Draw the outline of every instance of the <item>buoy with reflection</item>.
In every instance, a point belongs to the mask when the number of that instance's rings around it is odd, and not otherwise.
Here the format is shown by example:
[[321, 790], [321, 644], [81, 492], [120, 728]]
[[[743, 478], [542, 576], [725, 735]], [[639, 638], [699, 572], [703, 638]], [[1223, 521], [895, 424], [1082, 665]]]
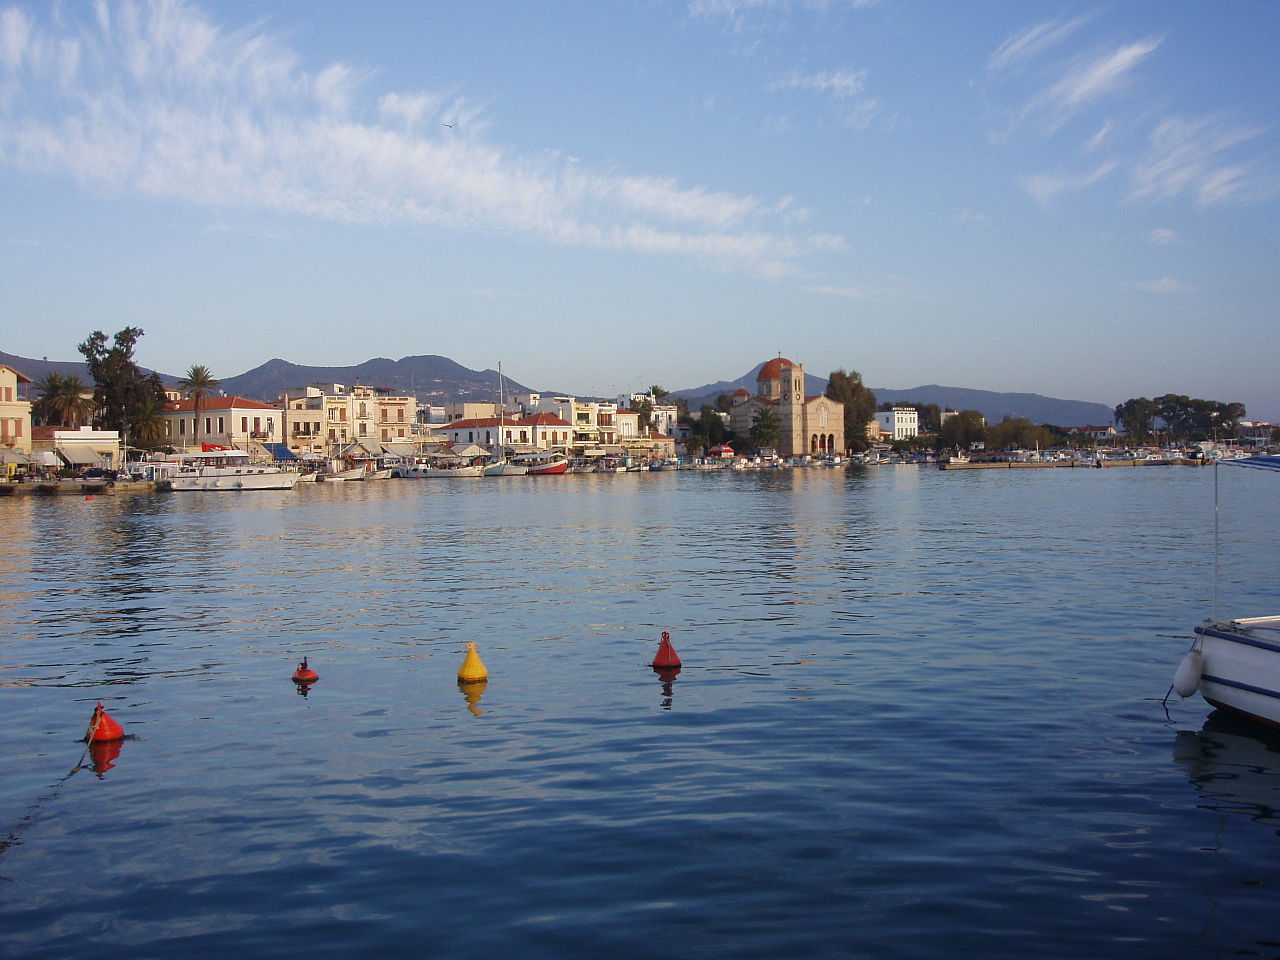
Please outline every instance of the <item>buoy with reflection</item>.
[[91, 762], [91, 768], [101, 779], [107, 771], [115, 766], [114, 762], [120, 755], [124, 740], [120, 738], [112, 741], [97, 741], [89, 744], [89, 754]]
[[488, 673], [486, 668], [477, 651], [477, 643], [468, 641], [466, 655], [457, 675], [458, 681], [481, 683], [487, 681]]
[[655, 670], [662, 669], [679, 669], [682, 664], [670, 641], [670, 634], [664, 630], [661, 635], [661, 642], [657, 653], [651, 665]]
[[107, 713], [100, 702], [96, 705], [83, 741], [91, 744], [122, 740], [125, 735], [123, 727]]
[[300, 685], [308, 685], [318, 680], [318, 673], [309, 667], [308, 660], [305, 656], [292, 676], [293, 682]]
[[478, 705], [487, 687], [486, 681], [464, 681], [459, 679], [458, 686], [466, 701], [468, 710], [475, 716], [481, 716], [484, 712]]

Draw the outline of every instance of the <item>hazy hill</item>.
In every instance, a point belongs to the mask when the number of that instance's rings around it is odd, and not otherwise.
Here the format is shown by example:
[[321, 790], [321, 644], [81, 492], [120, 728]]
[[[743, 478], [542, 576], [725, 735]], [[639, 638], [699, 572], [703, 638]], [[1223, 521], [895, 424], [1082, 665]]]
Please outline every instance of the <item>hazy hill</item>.
[[[28, 358], [10, 354], [0, 351], [0, 363], [9, 366], [35, 381], [40, 381], [51, 373], [67, 376], [74, 375], [91, 388], [93, 383], [88, 371], [88, 365], [82, 361], [56, 361]], [[177, 378], [162, 373], [161, 377], [168, 386], [176, 383]], [[143, 367], [144, 373], [151, 374], [151, 369]]]
[[[935, 385], [926, 385], [907, 389], [872, 388], [878, 403], [912, 401], [937, 404], [945, 409], [977, 410], [991, 423], [999, 422], [1006, 417], [1025, 418], [1035, 423], [1047, 423], [1059, 426], [1077, 426], [1110, 424], [1114, 417], [1112, 408], [1096, 402], [1057, 399], [1029, 393], [1008, 393]], [[673, 391], [673, 395], [686, 398], [694, 411], [704, 403], [713, 404], [720, 393], [731, 393], [741, 387], [755, 394], [756, 378], [763, 363], [759, 365], [734, 381], [723, 381], [685, 390]], [[805, 390], [808, 395], [822, 394], [827, 386], [827, 379], [805, 373]]]
[[[498, 374], [495, 370], [474, 371], [441, 356], [413, 356], [395, 360], [376, 358], [354, 366], [329, 367], [303, 366], [280, 359], [273, 359], [245, 373], [221, 378], [219, 389], [223, 394], [274, 402], [283, 388], [307, 386], [318, 383], [339, 383], [347, 387], [362, 384], [414, 395], [426, 402], [442, 403], [455, 400], [496, 401], [499, 393]], [[78, 376], [87, 384], [92, 384], [86, 363], [26, 358], [0, 352], [0, 361], [36, 381], [52, 373]], [[529, 392], [529, 387], [504, 377], [506, 393]], [[166, 385], [175, 386], [179, 376], [161, 373]]]
[[[427, 355], [405, 357], [398, 360], [375, 358], [354, 366], [332, 367], [302, 366], [276, 358], [240, 375], [221, 379], [220, 390], [249, 398], [274, 401], [282, 388], [337, 383], [350, 387], [358, 384], [388, 388], [398, 393], [415, 396], [426, 402], [443, 403], [449, 401], [497, 401], [499, 392], [499, 376], [496, 370], [473, 371], [443, 356]], [[529, 392], [529, 388], [504, 376], [506, 393]]]
[[[494, 370], [474, 371], [440, 355], [409, 356], [396, 360], [376, 358], [354, 366], [321, 367], [300, 365], [276, 358], [240, 375], [219, 378], [221, 392], [274, 403], [281, 389], [321, 383], [383, 387], [438, 404], [450, 401], [496, 401], [498, 397], [498, 373]], [[934, 385], [903, 389], [873, 388], [879, 402], [914, 401], [958, 409], [978, 409], [992, 424], [1009, 416], [1062, 426], [1111, 423], [1114, 412], [1104, 404], [1051, 398], [1029, 393], [1007, 393]], [[0, 352], [0, 361], [37, 381], [51, 373], [78, 375], [85, 383], [91, 383], [85, 363], [25, 358]], [[741, 387], [754, 393], [760, 365], [737, 379], [676, 391], [672, 395], [687, 398], [693, 410]], [[820, 394], [826, 389], [827, 379], [806, 374], [806, 394]], [[527, 392], [531, 389], [506, 377], [506, 392]], [[161, 373], [166, 384], [173, 385], [178, 377]]]

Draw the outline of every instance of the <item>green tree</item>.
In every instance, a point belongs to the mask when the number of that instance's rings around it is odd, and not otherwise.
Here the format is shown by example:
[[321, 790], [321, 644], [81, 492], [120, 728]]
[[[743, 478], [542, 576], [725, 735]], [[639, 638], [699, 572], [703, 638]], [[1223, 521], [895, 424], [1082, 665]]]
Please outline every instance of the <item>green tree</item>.
[[142, 400], [135, 409], [130, 426], [132, 442], [141, 447], [152, 449], [164, 446], [166, 442], [165, 402], [162, 394], [151, 394]]
[[671, 392], [656, 384], [650, 386], [648, 391], [654, 403], [660, 405], [665, 397]]
[[758, 451], [763, 448], [775, 448], [780, 434], [780, 429], [773, 411], [768, 408], [761, 408], [753, 417], [749, 435], [749, 439], [753, 447]]
[[1054, 437], [1053, 433], [1044, 427], [1033, 423], [1024, 418], [1014, 418], [1006, 417], [1001, 423], [987, 429], [986, 442], [988, 448], [1000, 449], [1015, 448], [1024, 449], [1047, 448], [1053, 445]]
[[92, 413], [94, 405], [89, 388], [75, 375], [62, 375], [55, 372], [49, 374], [36, 383], [35, 387], [42, 395], [32, 404], [32, 414], [46, 424], [67, 427], [79, 427]]
[[133, 359], [134, 347], [144, 331], [139, 328], [128, 327], [114, 334], [112, 344], [108, 345], [106, 335], [100, 331], [96, 331], [77, 347], [85, 359], [94, 382], [95, 426], [104, 429], [115, 429], [125, 436], [134, 412], [144, 399], [156, 394], [156, 381], [141, 370]]
[[860, 374], [856, 371], [847, 372], [838, 368], [829, 375], [826, 396], [844, 404], [844, 427], [845, 445], [848, 450], [859, 452], [869, 449], [871, 443], [867, 436], [867, 423], [872, 420], [876, 410], [875, 394], [864, 385]]
[[707, 449], [725, 442], [729, 433], [722, 418], [713, 406], [703, 404], [699, 421], [702, 427], [701, 432], [707, 441]]
[[653, 404], [651, 400], [645, 399], [634, 404], [632, 409], [639, 415], [639, 421], [638, 423], [641, 433], [646, 435], [651, 428], [652, 424]]
[[946, 448], [954, 448], [964, 451], [969, 449], [973, 443], [983, 442], [986, 437], [986, 427], [985, 420], [979, 412], [974, 410], [964, 410], [950, 417], [943, 423], [939, 432], [939, 446]]
[[192, 365], [178, 383], [178, 388], [186, 396], [192, 400], [194, 420], [193, 440], [195, 445], [199, 445], [199, 430], [201, 402], [211, 396], [219, 383], [208, 368], [202, 365]]
[[1137, 442], [1145, 441], [1151, 436], [1156, 418], [1159, 412], [1159, 403], [1145, 397], [1129, 399], [1115, 407], [1114, 414], [1115, 421], [1128, 436]]

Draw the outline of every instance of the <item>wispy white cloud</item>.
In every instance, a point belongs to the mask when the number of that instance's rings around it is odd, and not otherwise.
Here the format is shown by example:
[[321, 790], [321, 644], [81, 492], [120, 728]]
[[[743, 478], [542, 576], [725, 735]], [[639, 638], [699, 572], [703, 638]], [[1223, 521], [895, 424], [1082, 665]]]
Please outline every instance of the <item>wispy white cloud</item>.
[[1174, 278], [1166, 276], [1156, 280], [1146, 281], [1129, 281], [1121, 283], [1122, 287], [1148, 293], [1165, 294], [1185, 293], [1195, 291], [1193, 287]]
[[734, 33], [781, 29], [797, 11], [822, 14], [841, 9], [862, 9], [874, 6], [879, 0], [789, 0], [689, 0], [688, 11], [693, 18], [725, 23]]
[[1047, 93], [1047, 99], [1056, 106], [1070, 110], [1114, 92], [1123, 82], [1127, 75], [1160, 45], [1161, 39], [1151, 38], [1124, 45], [1109, 53], [1073, 64]]
[[1177, 239], [1177, 235], [1176, 231], [1166, 228], [1159, 228], [1148, 231], [1146, 235], [1146, 239], [1149, 244], [1156, 245], [1166, 245], [1172, 243]]
[[1102, 146], [1110, 134], [1113, 126], [1112, 121], [1106, 120], [1101, 126], [1085, 143], [1083, 147], [1083, 152], [1088, 153], [1094, 152]]
[[[349, 222], [434, 225], [538, 237], [558, 244], [602, 247], [676, 256], [724, 269], [771, 277], [793, 276], [812, 243], [786, 233], [786, 223], [804, 217], [791, 200], [770, 202], [655, 176], [595, 172], [561, 156], [521, 157], [489, 142], [483, 108], [452, 92], [389, 92], [370, 96], [372, 75], [338, 63], [308, 72], [294, 53], [259, 25], [226, 30], [185, 0], [98, 4], [92, 20], [73, 21], [74, 7], [44, 24], [17, 10], [0, 11], [0, 106], [0, 168], [66, 176], [116, 195], [140, 195], [180, 200], [216, 208], [241, 208]], [[833, 74], [833, 91], [849, 81]]]
[[1081, 173], [1043, 173], [1025, 176], [1020, 179], [1020, 183], [1024, 190], [1042, 204], [1050, 203], [1061, 193], [1081, 190], [1103, 179], [1115, 169], [1116, 165], [1115, 161], [1106, 161], [1092, 170]]
[[806, 75], [794, 72], [789, 76], [770, 85], [771, 90], [801, 90], [828, 94], [838, 99], [845, 99], [862, 93], [865, 88], [866, 71], [844, 70], [835, 70]]
[[1262, 129], [1229, 125], [1215, 118], [1190, 119], [1175, 117], [1159, 123], [1151, 134], [1147, 153], [1134, 167], [1132, 198], [1167, 199], [1185, 195], [1194, 197], [1198, 205], [1205, 206], [1230, 201], [1255, 202], [1275, 196], [1280, 190], [1280, 176], [1274, 168], [1265, 169], [1246, 161], [1230, 158], [1234, 149], [1260, 136]]
[[801, 91], [829, 98], [837, 103], [835, 121], [841, 126], [851, 129], [862, 130], [869, 126], [881, 112], [881, 105], [877, 99], [860, 97], [865, 92], [867, 72], [845, 69], [806, 74], [797, 71], [784, 78], [771, 83], [768, 88], [773, 91]]
[[1065, 40], [1090, 18], [1083, 16], [1068, 20], [1046, 21], [1023, 30], [1008, 37], [988, 59], [987, 68], [989, 74], [996, 77], [1016, 72]]

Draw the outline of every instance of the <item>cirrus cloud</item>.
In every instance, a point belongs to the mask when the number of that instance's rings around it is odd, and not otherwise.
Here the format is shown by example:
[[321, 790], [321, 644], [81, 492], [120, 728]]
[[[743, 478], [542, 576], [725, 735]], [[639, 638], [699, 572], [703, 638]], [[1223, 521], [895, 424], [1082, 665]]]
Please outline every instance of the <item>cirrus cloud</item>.
[[789, 199], [775, 202], [679, 182], [670, 177], [593, 172], [559, 155], [519, 156], [486, 139], [483, 108], [448, 90], [369, 93], [373, 75], [337, 62], [308, 72], [294, 53], [259, 25], [226, 30], [185, 0], [149, 0], [96, 6], [93, 17], [73, 22], [69, 8], [45, 24], [16, 8], [0, 11], [0, 108], [0, 168], [47, 176], [65, 176], [115, 196], [133, 195], [347, 222], [426, 225], [532, 237], [558, 244], [619, 249], [681, 257], [703, 265], [771, 278], [795, 275], [810, 243], [787, 232], [785, 224], [804, 217]]

